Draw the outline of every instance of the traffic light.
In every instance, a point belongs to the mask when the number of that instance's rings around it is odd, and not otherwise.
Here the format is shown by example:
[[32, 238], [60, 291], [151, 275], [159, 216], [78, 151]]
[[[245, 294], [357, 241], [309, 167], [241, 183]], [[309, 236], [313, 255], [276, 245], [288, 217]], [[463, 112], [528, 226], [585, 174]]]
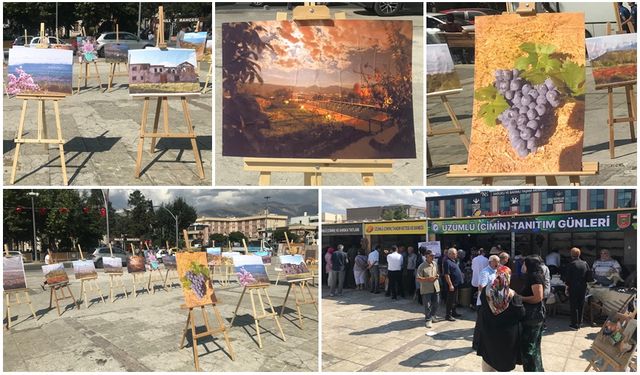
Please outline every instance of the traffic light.
[[100, 215], [101, 217], [105, 217], [106, 215], [106, 209], [103, 207], [101, 207], [100, 210]]
[[16, 207], [15, 212], [19, 214], [23, 212], [23, 208], [21, 206], [17, 206], [19, 207]]

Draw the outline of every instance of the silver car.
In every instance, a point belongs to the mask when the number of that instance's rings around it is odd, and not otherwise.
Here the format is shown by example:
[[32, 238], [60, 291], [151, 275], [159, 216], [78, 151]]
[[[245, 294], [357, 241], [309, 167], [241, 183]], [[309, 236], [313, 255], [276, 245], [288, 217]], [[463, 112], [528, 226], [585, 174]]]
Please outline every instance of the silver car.
[[[98, 45], [97, 48], [99, 58], [100, 57], [104, 57], [104, 46], [111, 43], [112, 44], [116, 43], [125, 44], [128, 46], [129, 50], [136, 49], [143, 49], [147, 47], [155, 47], [154, 41], [145, 40], [140, 38], [134, 34], [127, 32], [104, 32], [98, 37], [96, 41]], [[116, 42], [116, 33], [118, 38]]]
[[[109, 247], [100, 247], [96, 248], [92, 254], [91, 259], [93, 261], [96, 268], [100, 268], [103, 267], [103, 262], [102, 257], [111, 257], [111, 253]], [[123, 266], [126, 266], [129, 255], [121, 248], [113, 245], [113, 256], [121, 259]]]

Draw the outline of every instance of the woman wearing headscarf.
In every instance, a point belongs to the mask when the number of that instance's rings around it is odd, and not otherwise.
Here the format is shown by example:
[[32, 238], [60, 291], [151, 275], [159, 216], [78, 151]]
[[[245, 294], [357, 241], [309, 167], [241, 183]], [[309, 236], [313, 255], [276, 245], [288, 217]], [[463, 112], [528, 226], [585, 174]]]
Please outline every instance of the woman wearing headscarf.
[[365, 286], [366, 278], [366, 272], [368, 264], [368, 258], [364, 253], [364, 249], [358, 249], [358, 254], [355, 258], [353, 272], [357, 290], [364, 290]]
[[482, 372], [497, 371], [510, 371], [514, 369], [520, 358], [519, 331], [520, 322], [526, 313], [521, 299], [510, 286], [511, 270], [505, 266], [500, 266], [496, 271], [496, 276], [493, 282], [482, 289], [480, 297], [481, 302], [480, 313], [478, 317], [478, 338], [474, 337], [474, 341], [478, 340], [477, 354], [483, 358], [482, 367]]
[[332, 256], [335, 250], [334, 248], [330, 247], [329, 247], [324, 257], [325, 272], [328, 274], [327, 281], [327, 285], [329, 286], [331, 285], [332, 273]]
[[525, 309], [525, 317], [522, 323], [521, 346], [521, 350], [523, 369], [526, 372], [544, 372], [541, 354], [541, 341], [543, 328], [545, 317], [545, 309], [542, 302], [544, 294], [544, 277], [541, 265], [540, 257], [533, 255], [525, 257], [522, 269], [524, 276], [524, 287], [521, 293], [523, 302]]

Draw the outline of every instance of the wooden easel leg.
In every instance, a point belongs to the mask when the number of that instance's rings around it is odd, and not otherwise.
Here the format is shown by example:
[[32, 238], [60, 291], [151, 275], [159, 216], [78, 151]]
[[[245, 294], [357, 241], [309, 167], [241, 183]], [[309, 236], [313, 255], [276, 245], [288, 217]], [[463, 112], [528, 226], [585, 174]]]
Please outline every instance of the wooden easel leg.
[[[186, 338], [187, 333], [190, 327], [191, 318], [191, 314], [189, 312], [185, 327], [183, 330], [183, 333], [181, 341], [180, 346], [179, 348], [181, 349], [184, 347], [184, 343]], [[190, 310], [191, 312], [191, 309]]]
[[204, 179], [205, 177], [204, 171], [200, 155], [199, 149], [198, 149], [196, 136], [193, 125], [188, 104], [186, 97], [182, 97], [181, 100], [184, 113], [185, 120], [187, 127], [188, 133], [191, 139], [191, 143], [194, 154], [196, 164], [196, 168], [198, 172], [200, 179]]
[[316, 296], [314, 296], [308, 284], [308, 283], [305, 282], [305, 286], [310, 297], [310, 300], [313, 304], [316, 310], [317, 312], [318, 310]]
[[192, 339], [192, 345], [194, 357], [196, 371], [200, 371], [199, 364], [199, 360], [198, 356], [196, 330], [195, 320], [193, 318], [193, 312], [191, 308], [189, 311], [190, 318], [192, 321], [191, 327]]
[[[120, 278], [120, 284], [122, 287], [122, 289], [126, 299], [128, 299], [128, 293], [126, 289], [126, 287], [122, 279], [122, 276], [120, 276], [121, 280]], [[133, 292], [135, 293], [135, 289]]]
[[33, 306], [30, 298], [27, 291], [25, 291], [24, 294], [25, 294], [25, 298], [27, 302], [32, 313], [33, 318], [36, 320], [37, 320], [36, 314], [33, 308]]
[[262, 343], [260, 334], [259, 321], [257, 313], [256, 308], [254, 297], [254, 290], [252, 289], [248, 292], [250, 292], [250, 297], [252, 308], [254, 320], [256, 327], [259, 348], [262, 348]]
[[11, 306], [10, 299], [10, 293], [6, 293], [5, 296], [6, 302], [5, 300], [6, 309], [7, 329], [10, 329], [11, 327], [11, 315], [10, 310]]
[[88, 85], [88, 80], [90, 72], [89, 69], [88, 63], [84, 63], [84, 71], [85, 69], [84, 78], [84, 86], [82, 87], [87, 87]]
[[531, 186], [536, 186], [536, 177], [534, 176], [525, 176], [525, 184]]
[[[156, 109], [155, 113], [153, 129], [153, 133], [157, 133], [159, 120], [160, 116], [160, 112], [162, 105], [162, 98], [158, 96], [157, 100]], [[156, 142], [157, 138], [154, 136], [152, 136], [151, 139], [150, 153], [154, 153], [155, 152]]]
[[626, 96], [628, 113], [630, 130], [630, 136], [632, 140], [636, 139], [635, 135], [634, 124], [636, 119], [635, 110], [635, 99], [633, 93], [633, 86], [628, 84], [625, 88], [625, 92]]
[[293, 284], [291, 283], [290, 283], [286, 293], [285, 296], [282, 307], [281, 306], [280, 317], [282, 317], [283, 316], [287, 301]]
[[[150, 270], [149, 275], [147, 286], [147, 290], [150, 290], [152, 274], [153, 274], [153, 271], [151, 271]], [[153, 294], [155, 294], [155, 286], [153, 289]]]
[[80, 297], [83, 298], [85, 306], [85, 308], [88, 308], [88, 300], [87, 293], [85, 285], [85, 279], [81, 280], [81, 287], [79, 293]]
[[374, 186], [375, 184], [374, 174], [372, 173], [362, 173], [361, 176], [363, 185], [366, 186]]
[[318, 186], [322, 185], [322, 176], [320, 173], [312, 172], [304, 172], [304, 185], [307, 186]]
[[233, 323], [237, 315], [238, 310], [242, 302], [244, 296], [246, 292], [246, 287], [244, 287], [238, 302], [233, 315], [232, 319], [230, 323], [230, 326], [233, 326]]
[[135, 177], [138, 178], [140, 177], [142, 158], [142, 153], [144, 144], [144, 140], [146, 129], [147, 116], [148, 112], [149, 102], [149, 98], [145, 96], [143, 105], [141, 125], [140, 130], [138, 147], [136, 164]]
[[614, 124], [613, 105], [613, 90], [610, 86], [608, 89], [608, 120], [609, 136], [609, 140], [610, 158], [614, 159], [615, 155], [615, 147], [614, 130], [615, 122]]
[[111, 303], [115, 302], [114, 301], [113, 294], [114, 296], [113, 287], [114, 289], [113, 280], [114, 282], [113, 277], [114, 276], [110, 275], [110, 288], [109, 295]]
[[97, 64], [94, 60], [93, 64], [94, 68], [99, 84], [99, 89], [101, 89], [102, 85], [101, 79], [97, 65]]
[[[59, 304], [59, 300], [57, 292], [58, 291], [54, 288], [52, 288], [53, 293], [54, 295], [57, 311], [59, 317], [61, 315], [60, 310]], [[64, 295], [64, 292], [62, 290], [61, 291]]]
[[[300, 301], [298, 297], [298, 289], [294, 290], [296, 306], [297, 313], [301, 329], [303, 329], [304, 326], [301, 312]], [[297, 287], [299, 287], [301, 295], [304, 300], [304, 292], [301, 283], [298, 283]]]
[[166, 271], [164, 279], [164, 285], [166, 289], [167, 287], [167, 283], [169, 271], [169, 269], [166, 269]]
[[232, 360], [235, 361], [235, 354], [233, 349], [229, 338], [227, 329], [221, 316], [216, 306], [212, 305], [213, 311], [214, 309], [214, 314], [219, 325], [223, 330], [222, 332], [229, 351]]
[[545, 176], [545, 179], [548, 186], [556, 186], [558, 185], [557, 180], [555, 176]]
[[261, 171], [259, 177], [259, 186], [268, 186], [270, 185], [271, 177], [271, 172], [265, 171]]
[[17, 168], [20, 150], [22, 144], [25, 119], [28, 100], [24, 99], [23, 101], [22, 108], [18, 130], [17, 137], [14, 141], [15, 143], [15, 149], [13, 162], [12, 166], [11, 181], [12, 186], [15, 182], [15, 179]]
[[[60, 117], [59, 104], [57, 100], [54, 100], [53, 104], [54, 106], [55, 119], [56, 123], [56, 127], [58, 146], [60, 157], [61, 167], [62, 171], [63, 183], [66, 187], [68, 185], [68, 181], [67, 174], [65, 158], [64, 146], [64, 142], [62, 137], [61, 122]], [[46, 130], [46, 122], [44, 125]]]
[[93, 281], [95, 286], [97, 290], [100, 294], [99, 294], [103, 304], [105, 303], [104, 299], [103, 294], [100, 287], [99, 286], [98, 282], [97, 284], [97, 279], [94, 279]]
[[483, 177], [482, 180], [482, 185], [487, 186], [489, 186], [493, 185], [493, 177]]
[[447, 95], [440, 95], [441, 99], [444, 106], [450, 117], [455, 128], [459, 131], [459, 135], [462, 142], [467, 150], [469, 149], [469, 141], [457, 117], [446, 96]]
[[286, 338], [283, 331], [280, 323], [278, 317], [277, 313], [276, 313], [269, 295], [267, 289], [266, 291], [266, 288], [263, 290], [266, 297], [272, 313], [272, 315], [281, 334], [282, 340], [286, 342]]
[[580, 186], [581, 184], [580, 176], [569, 176], [570, 182], [570, 186]]
[[[38, 124], [40, 129], [38, 138], [39, 140], [43, 138], [48, 138], [48, 130], [46, 122], [45, 109], [45, 100], [38, 100]], [[43, 146], [46, 153], [49, 149], [49, 145], [45, 143]]]
[[53, 293], [53, 288], [50, 287], [50, 300], [49, 309], [53, 308], [52, 307], [54, 292]]
[[69, 285], [66, 286], [66, 287], [68, 291], [70, 296], [72, 298], [74, 305], [78, 308], [76, 309], [80, 309], [80, 305], [79, 304], [75, 298]]
[[110, 69], [110, 73], [108, 81], [108, 86], [107, 91], [110, 92], [111, 92], [113, 79], [115, 74], [116, 65], [115, 63], [111, 63]]

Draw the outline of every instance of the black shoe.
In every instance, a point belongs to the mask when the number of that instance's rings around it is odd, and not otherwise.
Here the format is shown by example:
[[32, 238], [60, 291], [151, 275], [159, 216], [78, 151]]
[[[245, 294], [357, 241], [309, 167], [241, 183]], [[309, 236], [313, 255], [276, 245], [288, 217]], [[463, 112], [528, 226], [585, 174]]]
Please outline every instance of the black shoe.
[[574, 324], [573, 324], [569, 326], [571, 329], [576, 331], [579, 330], [579, 326]]
[[456, 320], [454, 317], [450, 316], [449, 316], [445, 318], [445, 320], [453, 322], [453, 321], [457, 321]]
[[374, 292], [374, 294], [381, 294], [379, 293], [381, 292], [378, 291]]
[[453, 314], [452, 312], [452, 317], [457, 318], [461, 317], [463, 315], [456, 312], [454, 312]]

